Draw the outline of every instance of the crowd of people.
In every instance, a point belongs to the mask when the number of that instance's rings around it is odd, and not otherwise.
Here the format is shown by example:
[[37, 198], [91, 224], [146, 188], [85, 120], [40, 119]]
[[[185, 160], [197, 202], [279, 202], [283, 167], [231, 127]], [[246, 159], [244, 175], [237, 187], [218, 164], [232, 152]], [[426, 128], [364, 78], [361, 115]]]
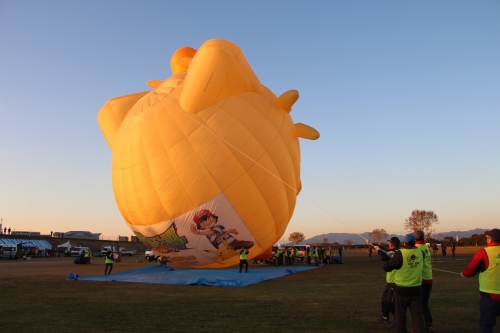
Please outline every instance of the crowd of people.
[[[265, 261], [266, 264], [279, 266], [280, 265], [288, 266], [286, 265], [298, 265], [300, 263], [307, 265], [316, 265], [314, 266], [342, 263], [342, 246], [338, 246], [338, 255], [334, 254], [334, 249], [330, 247], [321, 247], [299, 246], [292, 246], [286, 247], [279, 248], [275, 247], [273, 248], [271, 257]], [[255, 260], [254, 263], [258, 263]]]

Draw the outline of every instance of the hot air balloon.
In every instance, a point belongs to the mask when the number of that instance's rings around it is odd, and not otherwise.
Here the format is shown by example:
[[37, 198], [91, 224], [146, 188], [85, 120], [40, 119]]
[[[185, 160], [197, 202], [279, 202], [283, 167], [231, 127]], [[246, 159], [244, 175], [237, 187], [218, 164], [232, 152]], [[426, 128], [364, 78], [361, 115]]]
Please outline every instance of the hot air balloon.
[[170, 63], [173, 75], [167, 79], [146, 82], [151, 90], [109, 99], [98, 113], [98, 123], [112, 152], [112, 184], [117, 205], [128, 226], [140, 239], [157, 253], [170, 256], [170, 261], [189, 267], [225, 267], [238, 263], [237, 251], [242, 248], [249, 249], [249, 259], [269, 249], [284, 233], [294, 211], [297, 196], [301, 188], [299, 137], [314, 140], [320, 136], [314, 128], [300, 123], [294, 124], [290, 115], [292, 105], [298, 100], [298, 91], [291, 90], [277, 96], [260, 82], [237, 45], [225, 40], [215, 39], [206, 41], [198, 50], [183, 46], [173, 54]]

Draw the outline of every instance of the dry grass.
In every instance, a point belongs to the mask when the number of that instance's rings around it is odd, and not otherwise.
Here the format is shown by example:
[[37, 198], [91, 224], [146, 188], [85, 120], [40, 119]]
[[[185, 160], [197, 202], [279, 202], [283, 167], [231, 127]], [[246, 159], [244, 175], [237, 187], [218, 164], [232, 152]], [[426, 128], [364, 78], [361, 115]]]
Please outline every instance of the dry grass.
[[[375, 257], [369, 259], [365, 251], [344, 251], [344, 265], [332, 265], [241, 288], [231, 288], [200, 286], [159, 285], [132, 283], [66, 281], [68, 274], [73, 271], [83, 275], [101, 275], [104, 269], [103, 259], [94, 257], [92, 265], [74, 265], [70, 259], [40, 259], [29, 262], [0, 260], [0, 331], [5, 332], [254, 332], [391, 332], [387, 325], [377, 323], [376, 319], [380, 316], [380, 297], [385, 284], [385, 274], [381, 268], [382, 263]], [[477, 278], [465, 279], [456, 274], [464, 268], [477, 248], [458, 248], [458, 257], [438, 257], [434, 264], [434, 268], [450, 272], [434, 271], [434, 284], [430, 302], [437, 332], [477, 332], [477, 320], [479, 315]], [[134, 258], [126, 258], [124, 262], [115, 264], [115, 272], [146, 266], [148, 262], [136, 263]]]

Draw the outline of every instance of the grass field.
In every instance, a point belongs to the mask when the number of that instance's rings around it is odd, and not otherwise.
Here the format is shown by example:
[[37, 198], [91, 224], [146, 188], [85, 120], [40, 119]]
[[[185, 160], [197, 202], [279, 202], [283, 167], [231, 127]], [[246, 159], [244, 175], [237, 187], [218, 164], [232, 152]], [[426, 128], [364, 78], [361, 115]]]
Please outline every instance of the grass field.
[[[370, 259], [365, 251], [345, 250], [343, 265], [331, 265], [241, 288], [224, 287], [163, 285], [127, 283], [72, 281], [65, 280], [70, 272], [78, 271], [80, 275], [98, 275], [104, 272], [104, 259], [94, 257], [91, 265], [73, 265], [71, 258], [35, 259], [31, 261], [12, 261], [0, 260], [0, 332], [247, 332], [394, 332], [387, 325], [376, 322], [380, 314], [380, 298], [385, 285], [385, 274], [382, 269], [382, 262], [375, 256]], [[476, 332], [479, 315], [479, 299], [477, 278], [466, 279], [457, 274], [465, 267], [477, 248], [457, 248], [457, 257], [436, 257], [433, 262], [434, 283], [430, 301], [436, 332]], [[114, 272], [146, 266], [152, 263], [136, 263], [134, 258], [126, 258], [123, 262], [114, 264]]]

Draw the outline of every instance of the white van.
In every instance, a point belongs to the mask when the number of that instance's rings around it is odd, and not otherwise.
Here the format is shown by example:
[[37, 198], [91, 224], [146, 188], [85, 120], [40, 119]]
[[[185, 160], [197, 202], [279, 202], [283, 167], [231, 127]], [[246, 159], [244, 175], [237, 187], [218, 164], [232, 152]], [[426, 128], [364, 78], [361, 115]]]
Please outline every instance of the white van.
[[78, 256], [80, 255], [82, 251], [88, 252], [89, 250], [89, 248], [87, 247], [74, 247], [76, 248], [71, 248], [70, 256]]
[[18, 250], [16, 245], [8, 244], [0, 244], [0, 258], [11, 259], [16, 259], [18, 258], [17, 253]]

